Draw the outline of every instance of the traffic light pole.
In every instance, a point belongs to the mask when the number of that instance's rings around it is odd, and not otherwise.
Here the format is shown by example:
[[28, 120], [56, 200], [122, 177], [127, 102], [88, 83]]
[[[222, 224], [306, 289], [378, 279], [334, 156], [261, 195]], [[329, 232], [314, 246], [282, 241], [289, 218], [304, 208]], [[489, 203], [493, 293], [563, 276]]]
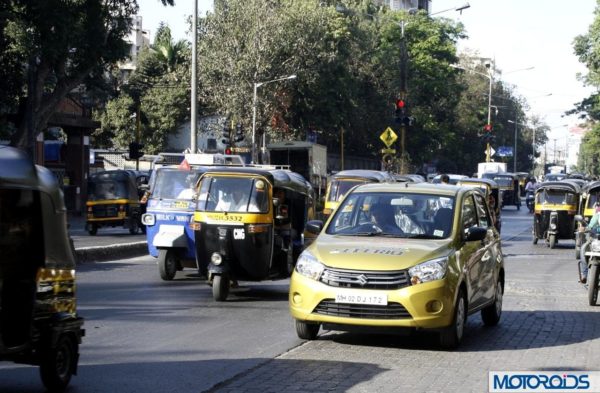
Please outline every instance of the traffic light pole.
[[[138, 104], [136, 115], [136, 143], [139, 144], [140, 140], [140, 122], [141, 124], [140, 117], [140, 104]], [[139, 157], [136, 157], [136, 170], [139, 170]]]

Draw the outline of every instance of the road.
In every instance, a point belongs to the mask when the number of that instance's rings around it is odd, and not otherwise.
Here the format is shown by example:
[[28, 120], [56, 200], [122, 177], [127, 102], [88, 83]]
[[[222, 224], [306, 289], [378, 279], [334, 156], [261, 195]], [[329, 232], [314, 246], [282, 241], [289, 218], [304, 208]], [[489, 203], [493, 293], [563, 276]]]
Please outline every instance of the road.
[[[241, 286], [225, 303], [214, 303], [210, 288], [190, 270], [178, 274], [173, 282], [160, 281], [154, 259], [147, 257], [81, 265], [78, 272], [79, 311], [86, 319], [87, 334], [82, 345], [79, 373], [73, 380], [69, 392], [278, 392], [282, 391], [339, 392], [486, 392], [489, 371], [542, 370], [600, 370], [600, 307], [588, 307], [585, 289], [578, 282], [572, 241], [561, 242], [556, 250], [551, 250], [542, 244], [531, 245], [531, 215], [508, 206], [503, 212], [503, 250], [506, 255], [506, 287], [502, 320], [496, 328], [485, 328], [478, 314], [469, 318], [464, 342], [457, 351], [441, 351], [434, 335], [421, 333], [408, 336], [362, 335], [339, 332], [322, 332], [317, 340], [308, 343], [297, 339], [287, 308], [287, 280]], [[42, 386], [35, 367], [1, 363], [0, 368], [0, 392], [39, 392]]]

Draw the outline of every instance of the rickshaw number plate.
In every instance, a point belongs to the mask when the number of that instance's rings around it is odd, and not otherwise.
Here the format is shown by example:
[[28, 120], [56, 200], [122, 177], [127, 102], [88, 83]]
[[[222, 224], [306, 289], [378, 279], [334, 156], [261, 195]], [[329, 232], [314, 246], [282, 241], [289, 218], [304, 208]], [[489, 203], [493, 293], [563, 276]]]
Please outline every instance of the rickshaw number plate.
[[233, 231], [233, 235], [234, 239], [238, 240], [242, 240], [245, 239], [245, 233], [244, 228], [235, 228]]
[[188, 202], [178, 201], [177, 201], [173, 203], [173, 207], [178, 208], [187, 208], [188, 206]]
[[387, 295], [383, 294], [366, 294], [363, 292], [346, 292], [336, 294], [335, 302], [338, 303], [361, 304], [376, 305], [388, 305]]

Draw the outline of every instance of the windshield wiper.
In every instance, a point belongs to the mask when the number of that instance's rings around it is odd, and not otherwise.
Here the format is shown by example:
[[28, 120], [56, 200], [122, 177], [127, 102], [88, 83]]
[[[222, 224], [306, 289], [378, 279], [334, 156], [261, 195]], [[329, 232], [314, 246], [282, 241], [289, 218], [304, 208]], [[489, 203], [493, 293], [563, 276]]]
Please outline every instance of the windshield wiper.
[[438, 236], [429, 235], [425, 234], [410, 234], [412, 235], [408, 235], [404, 236], [404, 237], [412, 239], [440, 239], [440, 237]]

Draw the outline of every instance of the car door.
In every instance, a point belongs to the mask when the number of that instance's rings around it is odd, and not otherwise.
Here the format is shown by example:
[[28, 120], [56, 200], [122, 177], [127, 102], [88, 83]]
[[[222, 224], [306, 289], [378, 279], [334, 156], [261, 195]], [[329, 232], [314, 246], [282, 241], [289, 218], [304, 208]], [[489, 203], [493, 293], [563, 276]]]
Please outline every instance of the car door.
[[487, 234], [481, 245], [481, 258], [479, 262], [480, 266], [480, 282], [481, 294], [484, 302], [492, 300], [495, 294], [496, 272], [497, 253], [499, 252], [499, 244], [500, 240], [498, 235], [493, 226], [490, 212], [483, 196], [478, 194], [474, 194], [478, 222], [478, 226], [487, 228]]
[[461, 216], [460, 227], [462, 239], [462, 246], [460, 250], [460, 254], [464, 264], [465, 276], [469, 294], [468, 299], [470, 309], [477, 307], [484, 302], [482, 283], [480, 278], [482, 274], [481, 260], [484, 252], [481, 241], [466, 241], [466, 235], [469, 229], [479, 224], [473, 192], [469, 192], [463, 199], [461, 209]]

